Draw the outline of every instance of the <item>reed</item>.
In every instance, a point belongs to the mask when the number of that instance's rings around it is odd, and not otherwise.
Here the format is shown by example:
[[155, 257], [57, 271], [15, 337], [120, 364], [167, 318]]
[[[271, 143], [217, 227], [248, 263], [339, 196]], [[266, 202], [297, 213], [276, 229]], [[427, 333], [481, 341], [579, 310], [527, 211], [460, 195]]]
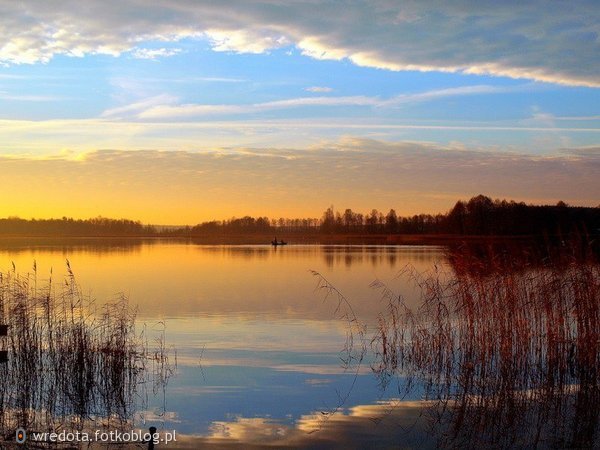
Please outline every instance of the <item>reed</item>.
[[345, 323], [346, 327], [346, 338], [344, 347], [339, 353], [340, 362], [345, 372], [352, 374], [352, 380], [348, 388], [343, 390], [336, 390], [337, 400], [335, 405], [326, 406], [321, 409], [317, 426], [311, 432], [319, 431], [327, 421], [341, 410], [348, 400], [354, 388], [368, 351], [366, 338], [367, 328], [357, 317], [349, 300], [326, 278], [317, 271], [311, 270], [310, 273], [317, 279], [316, 290], [322, 294], [323, 302], [333, 302], [335, 318]]
[[51, 276], [46, 282], [39, 282], [35, 262], [32, 273], [20, 274], [14, 269], [0, 274], [0, 322], [8, 325], [8, 336], [0, 339], [0, 343], [9, 353], [8, 362], [0, 365], [0, 430], [6, 441], [14, 438], [14, 429], [21, 426], [30, 431], [81, 430], [87, 427], [119, 429], [131, 422], [134, 412], [143, 400], [141, 389], [149, 382], [148, 365], [161, 365], [163, 378], [174, 371], [168, 362], [168, 355], [164, 347], [156, 351], [150, 350], [144, 336], [135, 332], [135, 313], [124, 296], [119, 296], [113, 302], [100, 306], [83, 294], [67, 261], [67, 276], [57, 284]]
[[409, 268], [401, 273], [420, 288], [422, 302], [418, 309], [409, 308], [402, 297], [395, 295], [381, 282], [374, 283], [374, 287], [381, 289], [388, 303], [387, 311], [379, 316], [379, 325], [372, 342], [376, 357], [372, 367], [384, 388], [395, 378], [401, 391], [417, 381], [424, 386], [426, 399], [435, 400], [430, 417], [438, 430], [442, 430], [440, 445], [470, 448], [480, 446], [498, 448], [565, 447], [592, 447], [599, 444], [600, 389], [600, 266], [591, 258], [547, 258], [538, 265], [517, 264], [514, 259], [489, 255], [480, 259], [465, 251], [451, 254], [453, 271], [434, 270], [424, 274]]

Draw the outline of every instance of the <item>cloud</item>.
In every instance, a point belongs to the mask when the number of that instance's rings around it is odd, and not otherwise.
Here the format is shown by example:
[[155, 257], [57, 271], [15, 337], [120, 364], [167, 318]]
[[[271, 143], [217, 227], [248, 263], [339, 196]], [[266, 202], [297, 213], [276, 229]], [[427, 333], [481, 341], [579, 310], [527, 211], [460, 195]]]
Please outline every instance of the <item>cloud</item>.
[[182, 50], [178, 48], [160, 48], [156, 49], [140, 48], [136, 48], [130, 53], [134, 58], [139, 59], [158, 60], [159, 58], [163, 58], [173, 56], [180, 54]]
[[283, 34], [272, 34], [268, 32], [259, 32], [251, 30], [228, 30], [208, 29], [205, 34], [211, 42], [213, 50], [225, 52], [248, 53], [258, 54], [266, 52], [270, 50], [284, 47], [290, 45], [290, 41]]
[[536, 111], [532, 114], [531, 118], [525, 119], [522, 123], [536, 123], [553, 124], [557, 121], [570, 122], [585, 122], [600, 121], [600, 115], [590, 116], [556, 116], [552, 114], [545, 112]]
[[154, 106], [145, 110], [140, 112], [137, 117], [141, 119], [168, 119], [208, 115], [239, 114], [249, 114], [271, 110], [292, 108], [310, 106], [375, 106], [380, 102], [377, 98], [365, 96], [347, 96], [343, 97], [321, 96], [319, 97], [304, 97], [250, 104], [199, 104], [165, 105]]
[[248, 81], [242, 78], [222, 77], [188, 77], [184, 79], [174, 80], [177, 82], [189, 83], [198, 82], [206, 82], [227, 83], [240, 83]]
[[596, 115], [594, 116], [556, 116], [555, 115], [554, 120], [563, 121], [596, 121], [600, 120], [600, 115]]
[[[209, 115], [244, 114], [249, 114], [273, 110], [303, 107], [330, 107], [335, 106], [358, 107], [374, 107], [378, 108], [397, 107], [408, 104], [435, 100], [440, 98], [469, 95], [494, 94], [518, 91], [524, 89], [524, 86], [514, 86], [510, 87], [481, 85], [472, 85], [453, 88], [441, 89], [395, 96], [385, 99], [369, 96], [326, 96], [302, 97], [250, 104], [189, 104], [175, 105], [171, 104], [165, 105], [152, 103], [148, 109], [135, 108], [131, 109], [138, 112], [137, 117], [141, 119], [170, 119]], [[329, 92], [331, 88], [319, 87], [305, 89], [312, 92]]]
[[[468, 142], [470, 146], [501, 151], [515, 151], [547, 154], [555, 152], [558, 147], [579, 146], [595, 144], [600, 128], [594, 123], [582, 126], [578, 123], [562, 122], [565, 126], [503, 122], [468, 123], [413, 121], [400, 122], [374, 119], [369, 117], [337, 118], [328, 113], [328, 119], [259, 119], [247, 116], [225, 119], [223, 115], [183, 118], [179, 121], [162, 118], [145, 121], [132, 118], [156, 105], [178, 107], [176, 98], [164, 94], [105, 110], [99, 119], [44, 120], [36, 121], [14, 120], [0, 120], [0, 154], [50, 155], [66, 149], [76, 152], [85, 152], [100, 148], [117, 148], [123, 150], [138, 150], [145, 149], [168, 150], [178, 149], [194, 151], [220, 148], [305, 148], [334, 140], [347, 135], [358, 135], [391, 141], [431, 141], [444, 142], [455, 141]], [[572, 143], [565, 143], [555, 140], [538, 144], [531, 139], [547, 136], [553, 131], [572, 138]], [[502, 145], [498, 145], [498, 136], [509, 136]]]
[[205, 2], [162, 1], [140, 4], [139, 0], [124, 0], [108, 8], [102, 0], [66, 0], [59, 2], [24, 1], [0, 6], [0, 63], [11, 64], [46, 62], [59, 54], [79, 57], [89, 54], [119, 55], [137, 48], [144, 42], [173, 42], [185, 39], [206, 39], [215, 51], [262, 53], [295, 45], [306, 56], [319, 59], [348, 60], [357, 65], [392, 70], [436, 71], [494, 75], [564, 84], [600, 87], [600, 57], [600, 23], [597, 3], [592, 0], [579, 0], [571, 2], [536, 0], [529, 2], [436, 2], [432, 1], [404, 2], [381, 0], [365, 3], [346, 1], [332, 3], [324, 0], [291, 3], [279, 1], [237, 0], [225, 4]]
[[531, 86], [521, 85], [523, 86], [501, 86], [479, 85], [472, 85], [470, 86], [465, 86], [432, 90], [423, 92], [399, 95], [384, 101], [380, 102], [378, 106], [389, 106], [429, 101], [441, 98], [470, 95], [496, 94], [514, 92], [525, 90], [531, 90]]
[[173, 103], [177, 100], [175, 97], [165, 94], [152, 97], [136, 102], [118, 107], [108, 109], [102, 112], [101, 117], [104, 118], [113, 118], [120, 117], [134, 113], [139, 113], [144, 111], [157, 105], [163, 105]]
[[329, 87], [316, 86], [312, 86], [312, 87], [305, 88], [306, 91], [314, 93], [328, 93], [333, 91], [333, 89]]
[[467, 198], [480, 193], [496, 197], [534, 202], [555, 203], [560, 200], [577, 205], [597, 205], [600, 194], [597, 175], [600, 171], [600, 150], [596, 147], [566, 150], [546, 156], [488, 150], [482, 151], [430, 144], [348, 138], [343, 140], [328, 142], [301, 150], [278, 148], [234, 148], [200, 152], [174, 151], [135, 151], [107, 150], [87, 152], [77, 158], [70, 156], [36, 159], [24, 157], [0, 158], [0, 175], [12, 194], [6, 199], [4, 210], [23, 215], [22, 211], [34, 209], [39, 216], [57, 214], [94, 216], [98, 215], [134, 217], [152, 223], [164, 222], [164, 217], [180, 218], [177, 222], [188, 223], [243, 214], [289, 216], [317, 215], [329, 204], [365, 211], [375, 208], [385, 211], [392, 207], [404, 214], [445, 211], [459, 198]]
[[[300, 416], [294, 423], [259, 417], [234, 417], [227, 421], [214, 421], [205, 436], [178, 434], [177, 444], [182, 448], [225, 448], [242, 446], [246, 448], [264, 448], [265, 446], [278, 448], [352, 448], [372, 446], [375, 441], [380, 448], [397, 448], [401, 442], [401, 448], [413, 448], [432, 449], [437, 448], [438, 436], [433, 433], [429, 422], [434, 414], [440, 414], [434, 403], [425, 401], [408, 401], [389, 400], [372, 404], [352, 406], [332, 415], [324, 414], [320, 411]], [[440, 425], [440, 433], [445, 432], [445, 427]]]

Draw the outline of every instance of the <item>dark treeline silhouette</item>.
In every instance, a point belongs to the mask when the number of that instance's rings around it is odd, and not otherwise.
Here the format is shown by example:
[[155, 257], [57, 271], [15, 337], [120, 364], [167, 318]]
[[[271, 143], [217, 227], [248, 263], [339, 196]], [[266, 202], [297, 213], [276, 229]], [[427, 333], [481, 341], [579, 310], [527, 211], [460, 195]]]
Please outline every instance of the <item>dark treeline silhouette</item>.
[[359, 214], [347, 208], [344, 213], [334, 212], [332, 207], [324, 213], [320, 226], [320, 231], [332, 233], [420, 234], [481, 235], [515, 235], [564, 234], [576, 232], [582, 234], [594, 234], [600, 229], [600, 207], [571, 207], [560, 201], [557, 205], [530, 205], [503, 200], [494, 200], [483, 195], [479, 195], [466, 202], [461, 200], [446, 214], [429, 215], [423, 214], [399, 218], [393, 208], [386, 215], [374, 209], [368, 214]]
[[19, 218], [10, 218], [0, 219], [0, 235], [11, 236], [27, 236], [96, 237], [131, 236], [151, 236], [156, 234], [155, 227], [144, 225], [139, 222], [130, 220], [122, 219], [117, 220], [104, 218], [101, 217], [83, 220], [78, 220], [64, 217], [61, 219], [37, 219], [27, 220]]
[[539, 206], [503, 200], [491, 200], [488, 196], [478, 195], [467, 202], [459, 201], [445, 217], [442, 224], [444, 231], [455, 234], [470, 235], [527, 235], [545, 233], [562, 235], [569, 233], [591, 234], [596, 233], [600, 230], [600, 207], [572, 207], [561, 201], [552, 206], [548, 205]]
[[278, 233], [282, 234], [304, 233], [313, 234], [320, 231], [322, 224], [318, 219], [289, 219], [285, 218], [275, 219], [271, 219], [264, 217], [255, 218], [247, 216], [242, 218], [234, 218], [224, 221], [216, 221], [206, 222], [193, 227], [189, 231], [192, 236], [218, 233], [231, 234], [251, 234]]
[[216, 236], [328, 236], [335, 235], [360, 236], [426, 235], [437, 236], [533, 236], [550, 235], [565, 236], [570, 234], [593, 235], [600, 231], [600, 207], [573, 207], [559, 201], [556, 205], [530, 205], [520, 202], [492, 199], [482, 194], [467, 201], [460, 201], [446, 214], [422, 214], [405, 217], [398, 216], [393, 208], [387, 214], [374, 209], [365, 214], [346, 209], [342, 213], [331, 207], [326, 210], [320, 219], [312, 218], [293, 219], [260, 217], [256, 218], [248, 216], [221, 221], [211, 221], [185, 227], [159, 228], [134, 221], [99, 218], [84, 220], [76, 220], [68, 218], [41, 220], [27, 220], [16, 218], [0, 219], [0, 235], [19, 236], [127, 236], [150, 237], [183, 237], [198, 238]]
[[519, 236], [542, 235], [565, 235], [574, 233], [582, 235], [597, 234], [600, 230], [600, 207], [573, 207], [559, 201], [556, 205], [531, 205], [503, 200], [494, 200], [483, 195], [479, 195], [467, 201], [460, 201], [446, 214], [422, 214], [405, 217], [398, 216], [394, 208], [385, 214], [375, 209], [365, 214], [346, 209], [342, 212], [336, 211], [331, 207], [326, 210], [320, 219], [277, 219], [244, 217], [223, 221], [206, 222], [184, 230], [170, 230], [171, 235], [179, 235], [183, 232], [191, 236], [200, 236], [214, 234], [262, 234], [267, 233], [283, 235], [295, 234], [324, 235], [393, 235], [397, 234], [426, 235]]

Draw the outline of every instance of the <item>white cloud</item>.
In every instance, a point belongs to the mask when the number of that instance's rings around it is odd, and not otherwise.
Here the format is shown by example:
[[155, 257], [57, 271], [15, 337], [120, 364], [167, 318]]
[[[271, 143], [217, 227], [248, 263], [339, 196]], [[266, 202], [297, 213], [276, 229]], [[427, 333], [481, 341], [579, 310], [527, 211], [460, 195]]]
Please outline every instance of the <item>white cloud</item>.
[[162, 94], [129, 104], [105, 110], [101, 115], [102, 118], [115, 118], [142, 112], [157, 105], [163, 105], [173, 103], [178, 99], [174, 97], [166, 94]]
[[182, 50], [178, 48], [160, 48], [156, 49], [140, 48], [135, 48], [131, 53], [132, 56], [137, 59], [141, 59], [158, 60], [159, 58], [163, 58], [173, 56], [180, 54]]
[[205, 31], [205, 34], [211, 42], [213, 50], [217, 51], [260, 54], [273, 49], [289, 46], [290, 42], [285, 35], [277, 34], [254, 32], [251, 30], [226, 30], [210, 29]]
[[314, 93], [328, 93], [333, 91], [333, 89], [329, 87], [317, 86], [312, 86], [304, 89], [306, 90], [306, 91]]
[[436, 448], [437, 436], [431, 432], [429, 417], [440, 412], [435, 409], [436, 404], [428, 401], [403, 401], [392, 399], [368, 405], [356, 405], [329, 415], [319, 411], [301, 416], [291, 425], [284, 421], [260, 417], [249, 418], [238, 416], [228, 421], [216, 421], [211, 423], [207, 435], [194, 435], [178, 434], [177, 443], [180, 448], [190, 449], [235, 446], [252, 448], [259, 447], [290, 448], [354, 448], [358, 446], [367, 447], [369, 443], [377, 442], [380, 448], [395, 448], [402, 441], [402, 448]]
[[[401, 140], [446, 142], [450, 139], [469, 143], [482, 148], [490, 147], [507, 151], [528, 151], [547, 154], [567, 145], [588, 145], [595, 140], [586, 137], [597, 137], [600, 132], [600, 126], [567, 127], [515, 124], [478, 123], [457, 125], [451, 122], [382, 123], [365, 117], [299, 120], [295, 119], [257, 119], [246, 117], [241, 120], [216, 120], [207, 117], [203, 120], [172, 121], [160, 120], [145, 122], [123, 118], [137, 114], [153, 101], [168, 106], [169, 96], [157, 96], [152, 99], [125, 105], [104, 112], [103, 117], [98, 119], [46, 120], [33, 121], [15, 120], [0, 120], [0, 154], [20, 154], [45, 155], [67, 149], [77, 152], [100, 148], [119, 148], [125, 150], [152, 149], [167, 150], [177, 149], [194, 150], [248, 147], [263, 148], [272, 147], [303, 148], [348, 135], [359, 135], [394, 141]], [[533, 146], [530, 140], [532, 136], [546, 136], [553, 132], [558, 132], [573, 138], [575, 144], [566, 144], [556, 141]], [[497, 146], [498, 135], [511, 137], [503, 146]]]
[[508, 87], [502, 86], [478, 85], [471, 85], [452, 88], [439, 89], [415, 93], [398, 95], [386, 100], [381, 101], [377, 106], [395, 106], [404, 104], [428, 101], [448, 97], [471, 95], [496, 94], [513, 92], [525, 89], [525, 86], [512, 86]]
[[600, 115], [597, 115], [593, 116], [558, 116], [554, 117], [555, 120], [564, 121], [596, 121], [600, 120]]
[[[138, 113], [137, 117], [141, 119], [171, 119], [210, 115], [243, 114], [249, 114], [272, 110], [296, 108], [309, 106], [314, 107], [348, 106], [361, 107], [375, 107], [379, 108], [396, 107], [408, 104], [435, 100], [440, 98], [469, 95], [494, 94], [518, 91], [524, 88], [523, 86], [503, 87], [483, 85], [476, 85], [434, 90], [416, 93], [399, 95], [386, 99], [369, 96], [321, 96], [292, 98], [252, 104], [201, 104], [165, 105], [153, 103], [148, 109], [133, 108]], [[327, 92], [328, 88], [307, 88], [313, 92]]]
[[19, 2], [5, 2], [0, 9], [0, 64], [45, 63], [58, 54], [82, 57], [87, 54], [119, 55], [137, 48], [145, 41], [174, 42], [186, 38], [207, 39], [216, 51], [260, 53], [293, 45], [306, 55], [318, 59], [347, 59], [357, 65], [393, 70], [441, 71], [514, 77], [571, 85], [600, 86], [600, 22], [597, 2], [593, 0], [578, 0], [567, 2], [545, 0], [488, 2], [400, 2], [388, 0], [365, 2], [313, 0], [310, 4], [299, 2], [236, 0], [229, 2], [190, 2], [182, 0], [146, 2], [124, 0], [108, 7], [102, 0], [70, 0], [42, 2], [26, 0]]
[[187, 78], [178, 80], [178, 82], [186, 83], [201, 82], [206, 82], [227, 83], [240, 83], [248, 81], [242, 78], [224, 77], [189, 77]]
[[199, 104], [165, 105], [154, 106], [145, 110], [140, 112], [137, 117], [141, 119], [170, 119], [209, 115], [242, 114], [248, 114], [271, 110], [293, 108], [307, 106], [374, 106], [378, 104], [379, 100], [373, 97], [361, 96], [333, 97], [324, 97], [304, 97], [251, 104]]

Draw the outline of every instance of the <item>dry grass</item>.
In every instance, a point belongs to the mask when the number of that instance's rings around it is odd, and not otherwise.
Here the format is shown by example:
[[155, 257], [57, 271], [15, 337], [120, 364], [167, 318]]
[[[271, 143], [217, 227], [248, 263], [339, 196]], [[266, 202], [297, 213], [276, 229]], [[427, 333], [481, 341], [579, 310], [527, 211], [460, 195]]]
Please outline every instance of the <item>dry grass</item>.
[[417, 311], [408, 308], [401, 297], [396, 296], [381, 283], [375, 283], [388, 301], [388, 311], [380, 316], [378, 329], [372, 343], [377, 358], [372, 367], [384, 388], [395, 378], [401, 391], [416, 381], [424, 386], [426, 398], [436, 400], [436, 407], [431, 409], [433, 421], [438, 430], [444, 430], [439, 444], [452, 447], [530, 448], [535, 447], [592, 447], [599, 444], [600, 394], [600, 266], [590, 259], [551, 258], [536, 266], [516, 266], [511, 258], [475, 258], [471, 253], [451, 254], [454, 271], [446, 273], [439, 270], [424, 274], [408, 269], [401, 274], [417, 284], [422, 294], [422, 305]]
[[135, 331], [135, 312], [129, 306], [126, 298], [120, 295], [115, 302], [98, 307], [92, 300], [83, 295], [67, 262], [68, 276], [57, 285], [52, 278], [40, 285], [35, 264], [31, 273], [20, 275], [14, 270], [0, 274], [0, 322], [8, 325], [8, 336], [0, 339], [0, 345], [9, 352], [8, 362], [0, 364], [0, 428], [6, 440], [14, 440], [14, 429], [21, 426], [30, 431], [81, 430], [86, 427], [119, 429], [131, 421], [134, 411], [143, 401], [143, 389], [149, 382], [148, 366], [161, 368], [161, 381], [166, 382], [172, 371], [164, 346], [157, 351], [150, 351], [145, 337]]
[[334, 316], [345, 323], [347, 332], [344, 348], [340, 351], [340, 361], [344, 370], [352, 374], [352, 381], [347, 389], [336, 391], [338, 400], [335, 405], [322, 408], [319, 418], [318, 425], [312, 432], [319, 431], [324, 423], [340, 411], [347, 401], [354, 387], [360, 373], [367, 352], [366, 327], [357, 317], [348, 299], [320, 273], [311, 270], [312, 275], [316, 277], [317, 281], [316, 290], [322, 293], [323, 301], [330, 301], [334, 303]]

